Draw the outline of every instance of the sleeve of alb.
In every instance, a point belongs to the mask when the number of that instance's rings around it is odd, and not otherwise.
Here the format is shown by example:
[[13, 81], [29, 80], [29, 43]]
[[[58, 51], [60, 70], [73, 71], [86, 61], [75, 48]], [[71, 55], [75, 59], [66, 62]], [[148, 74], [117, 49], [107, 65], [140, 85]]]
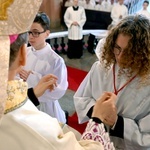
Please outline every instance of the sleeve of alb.
[[124, 121], [122, 116], [118, 116], [118, 119], [114, 128], [114, 130], [110, 129], [109, 133], [110, 133], [111, 136], [114, 136], [119, 137], [123, 139], [124, 137]]
[[90, 119], [91, 118], [94, 106], [92, 106], [87, 113], [87, 115]]

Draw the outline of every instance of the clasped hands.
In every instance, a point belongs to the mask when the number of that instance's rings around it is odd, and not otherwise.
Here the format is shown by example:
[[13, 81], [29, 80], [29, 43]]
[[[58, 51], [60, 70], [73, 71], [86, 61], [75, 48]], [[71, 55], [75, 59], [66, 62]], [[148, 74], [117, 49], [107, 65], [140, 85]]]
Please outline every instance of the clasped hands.
[[118, 118], [116, 105], [115, 104], [117, 96], [113, 93], [109, 92], [104, 92], [101, 97], [97, 100], [95, 105], [93, 109], [92, 117], [96, 117], [100, 119], [103, 123], [111, 127], [113, 127], [116, 122]]
[[77, 26], [79, 25], [78, 22], [75, 21], [71, 24]]
[[122, 19], [124, 17], [121, 15], [120, 14], [119, 19]]

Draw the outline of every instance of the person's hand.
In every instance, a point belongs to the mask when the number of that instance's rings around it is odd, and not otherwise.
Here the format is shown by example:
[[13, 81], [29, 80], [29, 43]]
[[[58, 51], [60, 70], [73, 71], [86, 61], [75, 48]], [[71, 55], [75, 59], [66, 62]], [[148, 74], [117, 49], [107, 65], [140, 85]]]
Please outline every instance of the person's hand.
[[119, 19], [122, 19], [123, 18], [121, 14], [119, 17]]
[[22, 81], [26, 81], [30, 73], [32, 73], [32, 71], [27, 71], [23, 69], [22, 68], [19, 72], [20, 78], [24, 80]]
[[57, 77], [51, 74], [43, 76], [39, 82], [33, 89], [35, 96], [38, 97], [42, 96], [47, 89], [49, 89], [51, 91], [55, 89], [56, 86], [57, 88]]
[[75, 20], [72, 24], [73, 25], [78, 26], [78, 24]]
[[116, 99], [116, 95], [112, 93], [108, 92], [104, 92], [106, 93], [102, 93], [104, 94], [97, 100], [93, 110], [92, 117], [96, 117], [100, 119], [103, 123], [112, 127], [116, 122], [118, 117], [117, 114], [117, 110], [115, 104]]

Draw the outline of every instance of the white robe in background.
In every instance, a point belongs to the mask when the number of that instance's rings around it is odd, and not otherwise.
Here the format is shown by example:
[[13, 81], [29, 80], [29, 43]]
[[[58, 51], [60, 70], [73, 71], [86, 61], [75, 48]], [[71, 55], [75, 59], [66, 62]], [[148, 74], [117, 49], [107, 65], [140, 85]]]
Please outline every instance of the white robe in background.
[[84, 9], [95, 10], [95, 7], [94, 9], [95, 5], [93, 6], [91, 3], [86, 4], [88, 3], [84, 3], [83, 5]]
[[83, 7], [84, 1], [85, 0], [79, 0], [78, 3], [78, 5]]
[[139, 14], [146, 16], [150, 21], [150, 12], [147, 10], [142, 10], [144, 9], [140, 10], [140, 11], [136, 13]]
[[111, 12], [112, 6], [110, 1], [108, 0], [107, 1], [107, 2], [104, 0], [103, 0], [101, 4], [103, 11], [110, 12]]
[[[117, 96], [116, 105], [118, 113], [118, 115], [122, 116], [124, 121], [124, 139], [113, 137], [111, 139], [115, 146], [116, 150], [150, 150], [150, 85], [146, 86], [138, 87], [139, 83], [139, 78], [137, 77], [133, 80], [127, 85], [124, 89], [119, 92]], [[106, 74], [106, 71], [99, 61], [98, 61], [96, 62], [95, 62], [90, 71], [83, 81], [80, 85], [74, 96], [74, 100], [76, 111], [78, 115], [79, 123], [83, 123], [89, 120], [88, 116], [87, 118], [87, 113], [92, 106], [95, 105], [96, 100], [101, 96], [103, 92], [107, 91], [110, 92], [114, 92], [113, 77], [112, 67]], [[118, 77], [118, 66], [116, 66], [116, 85], [117, 89], [118, 89], [123, 86], [126, 82], [125, 74]]]
[[66, 1], [64, 6], [67, 7], [74, 5], [73, 4], [73, 2], [71, 1]]
[[[90, 3], [94, 8], [96, 4], [95, 0], [90, 0], [89, 4]], [[87, 3], [86, 2], [86, 0], [82, 0], [83, 4]]]
[[95, 5], [95, 10], [99, 11], [103, 11], [103, 9], [102, 5], [98, 4]]
[[29, 88], [32, 87], [33, 87], [38, 83], [42, 76], [49, 74], [54, 74], [58, 79], [57, 83], [57, 87], [55, 87], [55, 90], [50, 92], [49, 90], [45, 90], [47, 91], [41, 96], [38, 99], [40, 103], [40, 110], [44, 112], [45, 112], [53, 117], [56, 117], [60, 122], [65, 123], [66, 121], [65, 114], [60, 105], [58, 101], [65, 93], [67, 89], [68, 85], [67, 76], [67, 71], [66, 66], [63, 59], [56, 53], [52, 50], [50, 45], [47, 42], [47, 44], [43, 49], [39, 50], [34, 50], [34, 48], [32, 47], [28, 47], [27, 52], [27, 59], [26, 66], [23, 68], [28, 71], [31, 70], [33, 73], [30, 74], [27, 79], [27, 84], [28, 82]]
[[[83, 37], [82, 31], [83, 29], [83, 25], [85, 24], [86, 18], [85, 11], [83, 7], [81, 6], [77, 6], [79, 7], [77, 11], [75, 11], [74, 12], [73, 7], [71, 7], [67, 8], [67, 9], [64, 15], [64, 19], [66, 26], [67, 24], [68, 30], [68, 39], [73, 40], [81, 40]], [[77, 21], [79, 25], [80, 26], [75, 26], [71, 24], [75, 21]]]
[[95, 0], [90, 0], [90, 2], [93, 6], [93, 8], [96, 4]]
[[122, 18], [126, 17], [128, 14], [128, 9], [127, 8], [124, 4], [120, 5], [119, 3], [115, 3], [117, 4], [114, 4], [112, 9], [111, 12], [112, 23], [110, 24], [115, 25], [122, 19], [119, 19], [119, 16], [122, 15]]

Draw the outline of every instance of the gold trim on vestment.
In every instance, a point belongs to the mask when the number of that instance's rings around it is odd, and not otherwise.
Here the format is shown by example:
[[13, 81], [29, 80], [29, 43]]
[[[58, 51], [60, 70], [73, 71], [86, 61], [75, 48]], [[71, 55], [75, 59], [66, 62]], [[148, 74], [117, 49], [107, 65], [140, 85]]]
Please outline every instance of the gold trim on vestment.
[[18, 108], [22, 106], [27, 102], [28, 98], [27, 98], [21, 102], [20, 103], [15, 105], [16, 106], [13, 106], [10, 108], [9, 109], [5, 108], [5, 110], [4, 114], [6, 114], [12, 111], [17, 109]]

